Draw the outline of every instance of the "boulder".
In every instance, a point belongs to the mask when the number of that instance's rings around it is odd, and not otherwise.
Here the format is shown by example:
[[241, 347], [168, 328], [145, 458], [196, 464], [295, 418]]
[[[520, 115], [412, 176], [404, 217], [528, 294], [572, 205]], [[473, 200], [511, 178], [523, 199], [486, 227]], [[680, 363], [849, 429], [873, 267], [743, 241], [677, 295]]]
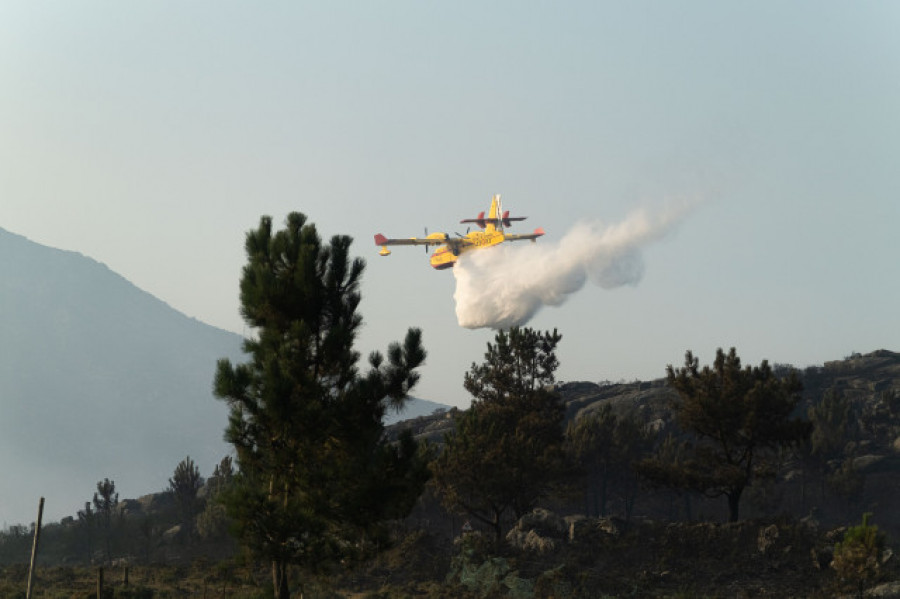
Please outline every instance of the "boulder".
[[117, 509], [121, 516], [136, 516], [143, 512], [143, 505], [138, 500], [130, 499], [125, 499], [118, 502]]
[[515, 524], [514, 529], [525, 530], [534, 530], [544, 536], [548, 536], [560, 538], [565, 535], [567, 528], [565, 520], [556, 514], [544, 508], [536, 508], [531, 512], [523, 517]]
[[877, 464], [884, 459], [885, 456], [868, 454], [854, 458], [852, 463], [853, 469], [859, 472], [864, 472], [873, 468]]
[[772, 553], [777, 540], [779, 536], [779, 530], [776, 524], [771, 524], [771, 525], [760, 528], [757, 541], [758, 550], [761, 554], [766, 555]]
[[542, 508], [537, 508], [530, 513], [522, 517], [509, 532], [506, 537], [507, 542], [514, 548], [519, 550], [532, 551], [542, 554], [554, 551], [557, 546], [557, 542], [563, 539], [568, 528], [564, 519], [550, 511]]
[[865, 591], [864, 597], [883, 598], [900, 599], [900, 581], [893, 581], [878, 585]]
[[600, 543], [610, 539], [618, 538], [622, 530], [622, 521], [616, 518], [586, 518], [582, 517], [569, 520], [568, 535], [568, 541], [573, 544], [587, 544]]
[[521, 550], [530, 551], [541, 555], [551, 553], [555, 551], [557, 547], [556, 542], [552, 538], [540, 536], [535, 530], [531, 530], [526, 533], [523, 539], [517, 539], [521, 544]]
[[182, 529], [182, 525], [175, 525], [169, 529], [164, 532], [162, 536], [163, 540], [167, 542], [172, 542], [177, 539], [181, 536]]
[[174, 506], [174, 495], [170, 492], [162, 492], [140, 496], [137, 500], [144, 512], [149, 513], [156, 513], [170, 509]]

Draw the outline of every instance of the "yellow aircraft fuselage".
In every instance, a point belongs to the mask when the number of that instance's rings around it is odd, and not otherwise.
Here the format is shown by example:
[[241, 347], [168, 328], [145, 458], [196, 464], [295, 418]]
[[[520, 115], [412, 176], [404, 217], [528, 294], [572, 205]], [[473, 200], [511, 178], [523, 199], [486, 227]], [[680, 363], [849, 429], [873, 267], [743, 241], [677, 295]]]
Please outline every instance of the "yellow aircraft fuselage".
[[463, 219], [460, 223], [475, 223], [480, 229], [452, 239], [447, 233], [433, 233], [423, 238], [389, 239], [381, 234], [375, 236], [376, 244], [382, 246], [379, 254], [383, 256], [390, 255], [389, 245], [414, 245], [437, 246], [430, 258], [430, 263], [433, 268], [440, 270], [453, 267], [459, 256], [470, 251], [495, 246], [507, 241], [513, 241], [523, 239], [533, 241], [544, 234], [543, 229], [537, 229], [531, 234], [506, 234], [503, 226], [510, 226], [511, 221], [522, 221], [525, 217], [510, 217], [508, 211], [501, 212], [500, 195], [494, 195], [492, 200], [488, 216], [483, 211], [475, 219]]
[[[469, 233], [463, 238], [470, 243], [460, 246], [456, 253], [447, 245], [442, 245], [435, 249], [430, 259], [430, 265], [436, 269], [440, 270], [454, 266], [459, 256], [472, 250], [484, 248], [501, 244], [505, 240], [505, 236], [502, 232], [495, 230], [489, 231], [477, 231]], [[495, 229], [493, 225], [486, 226]]]

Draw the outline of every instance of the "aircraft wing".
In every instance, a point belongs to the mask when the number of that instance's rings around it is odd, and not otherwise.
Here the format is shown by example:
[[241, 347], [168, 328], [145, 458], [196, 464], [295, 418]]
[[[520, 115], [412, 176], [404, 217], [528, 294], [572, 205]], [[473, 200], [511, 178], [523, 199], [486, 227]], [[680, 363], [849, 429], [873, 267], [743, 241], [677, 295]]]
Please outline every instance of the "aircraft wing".
[[403, 238], [395, 239], [387, 238], [381, 234], [375, 234], [375, 244], [380, 246], [399, 245], [417, 245], [432, 246], [446, 244], [449, 240], [449, 236], [443, 233], [439, 238], [436, 233], [424, 238]]
[[527, 234], [504, 234], [504, 241], [529, 240], [534, 240], [539, 237], [544, 235], [545, 231], [541, 228], [536, 228], [533, 233]]

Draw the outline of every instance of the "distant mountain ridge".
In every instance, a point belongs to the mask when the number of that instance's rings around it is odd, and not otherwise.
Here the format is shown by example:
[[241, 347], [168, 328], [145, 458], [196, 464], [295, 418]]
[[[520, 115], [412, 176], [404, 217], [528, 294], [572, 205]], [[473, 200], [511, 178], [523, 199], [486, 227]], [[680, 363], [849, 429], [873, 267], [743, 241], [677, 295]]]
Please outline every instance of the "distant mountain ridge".
[[396, 423], [417, 418], [421, 416], [430, 416], [436, 413], [450, 410], [451, 406], [417, 398], [411, 396], [402, 411], [398, 412], [389, 409], [383, 420], [386, 426], [390, 426]]
[[[205, 477], [231, 448], [222, 440], [227, 420], [227, 406], [213, 397], [212, 386], [216, 362], [220, 357], [243, 362], [242, 337], [186, 316], [95, 260], [76, 252], [47, 247], [0, 228], [0, 470], [8, 481], [0, 487], [0, 526], [33, 521], [39, 497], [46, 497], [45, 521], [71, 516], [92, 497], [99, 479], [111, 478], [124, 498], [159, 492], [166, 487], [176, 465], [189, 454]], [[387, 411], [386, 424], [430, 414], [449, 406], [412, 397], [402, 412]]]
[[124, 494], [133, 496], [161, 489], [179, 461], [190, 454], [205, 475], [229, 451], [222, 438], [226, 422], [226, 405], [214, 399], [211, 392], [216, 360], [223, 357], [241, 361], [242, 337], [189, 318], [94, 260], [74, 252], [52, 249], [0, 228], [0, 468], [8, 482], [0, 487], [0, 522], [13, 523], [32, 518], [40, 496], [45, 496], [49, 518], [70, 515], [94, 494], [96, 482], [108, 476]]

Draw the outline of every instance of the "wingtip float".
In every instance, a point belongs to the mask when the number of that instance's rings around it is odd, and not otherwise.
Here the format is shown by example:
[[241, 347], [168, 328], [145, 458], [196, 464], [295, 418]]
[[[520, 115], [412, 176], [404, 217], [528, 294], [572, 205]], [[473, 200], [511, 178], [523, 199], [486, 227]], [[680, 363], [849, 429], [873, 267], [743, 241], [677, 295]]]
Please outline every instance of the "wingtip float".
[[496, 246], [506, 241], [529, 240], [533, 242], [546, 233], [541, 227], [528, 234], [509, 234], [505, 232], [505, 227], [510, 227], [512, 222], [525, 220], [526, 217], [510, 217], [508, 211], [502, 211], [500, 194], [493, 196], [487, 216], [482, 211], [475, 219], [463, 219], [459, 223], [475, 223], [480, 229], [453, 237], [446, 233], [433, 233], [422, 238], [410, 238], [390, 239], [379, 233], [375, 235], [375, 245], [381, 246], [380, 255], [387, 256], [391, 254], [388, 245], [416, 245], [429, 246], [438, 246], [430, 257], [430, 263], [433, 268], [440, 270], [453, 267], [459, 256], [469, 251]]

